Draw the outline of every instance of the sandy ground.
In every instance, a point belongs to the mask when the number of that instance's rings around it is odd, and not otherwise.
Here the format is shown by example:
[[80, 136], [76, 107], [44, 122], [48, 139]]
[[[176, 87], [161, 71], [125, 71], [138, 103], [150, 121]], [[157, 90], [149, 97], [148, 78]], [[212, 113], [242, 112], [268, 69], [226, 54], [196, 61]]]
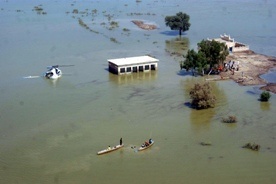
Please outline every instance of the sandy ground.
[[276, 67], [276, 57], [272, 57], [259, 54], [253, 52], [253, 51], [249, 50], [249, 51], [240, 52], [236, 52], [231, 54], [227, 57], [226, 62], [230, 60], [239, 61], [239, 69], [240, 70], [232, 72], [234, 71], [221, 72], [221, 76], [225, 78], [228, 77], [232, 79], [241, 85], [266, 85], [260, 88], [263, 90], [266, 90], [271, 92], [276, 93], [276, 84], [267, 83], [266, 81], [260, 78], [260, 75], [267, 73], [272, 68]]

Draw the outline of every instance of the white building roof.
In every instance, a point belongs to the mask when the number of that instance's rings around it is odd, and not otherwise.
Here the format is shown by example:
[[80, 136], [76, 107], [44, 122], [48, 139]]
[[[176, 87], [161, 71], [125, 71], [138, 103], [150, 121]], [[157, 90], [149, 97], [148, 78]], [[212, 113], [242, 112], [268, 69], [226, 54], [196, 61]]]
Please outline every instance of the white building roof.
[[159, 61], [158, 59], [148, 56], [138, 56], [136, 57], [119, 58], [117, 59], [108, 59], [108, 62], [110, 62], [118, 66], [132, 65], [139, 64], [153, 63], [153, 62], [155, 63]]

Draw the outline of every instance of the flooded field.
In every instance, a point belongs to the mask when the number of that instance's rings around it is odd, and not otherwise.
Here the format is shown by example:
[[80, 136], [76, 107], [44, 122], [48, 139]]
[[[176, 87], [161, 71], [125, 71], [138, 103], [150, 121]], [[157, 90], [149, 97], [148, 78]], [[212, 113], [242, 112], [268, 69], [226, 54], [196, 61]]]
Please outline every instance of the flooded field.
[[[174, 54], [184, 52], [189, 48], [196, 48], [196, 44], [207, 37], [214, 38], [226, 32], [237, 40], [249, 44], [251, 49], [258, 53], [276, 56], [275, 49], [275, 3], [267, 1], [215, 1], [194, 3], [194, 1], [129, 1], [125, 0], [107, 1], [42, 1], [10, 1], [0, 2], [1, 26], [0, 36], [1, 42], [0, 69], [2, 76], [0, 83], [0, 183], [42, 183], [104, 183], [229, 183], [275, 183], [276, 156], [275, 127], [276, 99], [273, 93], [268, 103], [262, 103], [258, 100], [261, 92], [257, 86], [239, 86], [232, 81], [211, 82], [217, 101], [215, 108], [199, 111], [189, 108], [186, 104], [190, 101], [189, 90], [197, 82], [206, 81], [201, 77], [193, 77], [184, 71], [180, 71], [179, 62], [180, 58]], [[159, 59], [158, 71], [119, 76], [109, 73], [107, 59], [145, 55], [146, 53]], [[191, 16], [191, 28], [179, 41], [178, 34], [165, 26], [164, 17], [183, 10]], [[58, 81], [45, 80], [42, 76], [48, 65], [74, 65], [61, 68], [63, 75]], [[98, 157], [97, 152], [110, 146], [118, 145], [121, 136], [125, 145], [123, 149]], [[140, 30], [131, 20], [142, 20], [157, 25], [158, 29], [150, 31]], [[156, 142], [152, 147], [142, 152], [138, 152], [134, 149], [150, 138]], [[241, 148], [248, 142], [261, 144], [259, 152]], [[234, 124], [224, 124], [221, 119], [230, 115], [236, 116], [238, 121]], [[210, 143], [210, 146], [202, 146], [201, 142]], [[269, 74], [269, 79], [273, 81], [273, 74]], [[28, 76], [37, 76], [34, 78], [23, 78]]]

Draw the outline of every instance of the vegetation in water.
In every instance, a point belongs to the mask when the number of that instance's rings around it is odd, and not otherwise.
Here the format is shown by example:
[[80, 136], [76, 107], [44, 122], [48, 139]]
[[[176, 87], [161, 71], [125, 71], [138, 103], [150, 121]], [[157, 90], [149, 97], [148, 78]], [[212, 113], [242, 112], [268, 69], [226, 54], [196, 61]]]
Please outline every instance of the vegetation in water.
[[259, 151], [260, 147], [260, 145], [258, 144], [252, 143], [248, 143], [246, 144], [241, 148], [245, 148], [250, 149], [254, 151]]
[[114, 21], [112, 21], [111, 20], [109, 29], [111, 30], [115, 28], [119, 27], [119, 23]]
[[132, 12], [127, 14], [129, 16], [140, 16], [145, 15], [149, 16], [152, 15], [153, 16], [157, 14], [153, 13], [148, 13], [150, 12], [146, 13], [142, 13], [138, 12], [140, 13], [135, 12]]
[[181, 12], [177, 13], [176, 15], [172, 16], [166, 16], [165, 19], [165, 23], [167, 27], [168, 25], [171, 29], [172, 30], [179, 30], [179, 34], [181, 37], [182, 33], [183, 32], [188, 31], [190, 26], [191, 26], [190, 21], [189, 23], [190, 17], [188, 14]]
[[222, 118], [222, 122], [227, 123], [236, 123], [237, 121], [237, 120], [236, 116], [229, 116], [226, 118]]
[[215, 105], [216, 99], [212, 92], [212, 91], [211, 87], [209, 83], [206, 82], [202, 84], [198, 83], [195, 84], [190, 91], [190, 98], [192, 99], [191, 104], [192, 107], [196, 109], [205, 109], [216, 106]]
[[178, 37], [170, 40], [166, 40], [166, 52], [168, 52], [171, 56], [175, 56], [179, 58], [179, 60], [181, 60], [183, 56], [184, 53], [187, 53], [188, 47], [189, 49], [190, 41], [189, 43], [189, 38], [185, 37]]
[[181, 69], [192, 70], [193, 74], [196, 72], [202, 74], [203, 76], [206, 72], [215, 71], [220, 67], [218, 66], [222, 66], [226, 58], [229, 54], [227, 47], [224, 43], [220, 43], [216, 41], [212, 40], [213, 41], [207, 40], [202, 40], [201, 42], [197, 44], [199, 49], [197, 53], [194, 49], [188, 50], [188, 51], [186, 55], [184, 56], [185, 60], [180, 62], [180, 67]]
[[79, 10], [78, 12], [78, 9], [75, 9], [71, 12], [74, 14], [78, 14]]
[[110, 41], [116, 43], [120, 43], [116, 40], [117, 39], [112, 37], [111, 36]]
[[267, 91], [263, 91], [260, 95], [260, 101], [266, 102], [269, 101], [269, 100], [271, 96], [271, 94]]
[[42, 5], [38, 5], [40, 6], [34, 6], [33, 12], [34, 11], [36, 11], [37, 14], [42, 15], [40, 14], [45, 15], [48, 13], [44, 11], [43, 10]]

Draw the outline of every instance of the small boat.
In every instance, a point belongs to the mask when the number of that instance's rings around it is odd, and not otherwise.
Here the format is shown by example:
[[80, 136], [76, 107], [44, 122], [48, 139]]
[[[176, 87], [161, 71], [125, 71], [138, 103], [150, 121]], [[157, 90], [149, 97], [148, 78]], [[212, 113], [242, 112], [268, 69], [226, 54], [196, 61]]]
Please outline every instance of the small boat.
[[150, 147], [154, 144], [154, 141], [152, 140], [150, 141], [148, 142], [150, 142], [148, 146], [146, 146], [144, 142], [138, 149], [138, 151], [142, 151], [149, 148]]
[[125, 145], [123, 144], [121, 145], [117, 145], [113, 147], [110, 147], [106, 149], [102, 150], [97, 153], [97, 155], [101, 155], [107, 153], [117, 150], [123, 147]]
[[59, 70], [58, 65], [54, 65], [56, 66], [52, 66], [48, 67], [48, 71], [46, 72], [45, 72], [44, 76], [48, 79], [56, 79], [61, 77], [62, 73], [60, 69]]

